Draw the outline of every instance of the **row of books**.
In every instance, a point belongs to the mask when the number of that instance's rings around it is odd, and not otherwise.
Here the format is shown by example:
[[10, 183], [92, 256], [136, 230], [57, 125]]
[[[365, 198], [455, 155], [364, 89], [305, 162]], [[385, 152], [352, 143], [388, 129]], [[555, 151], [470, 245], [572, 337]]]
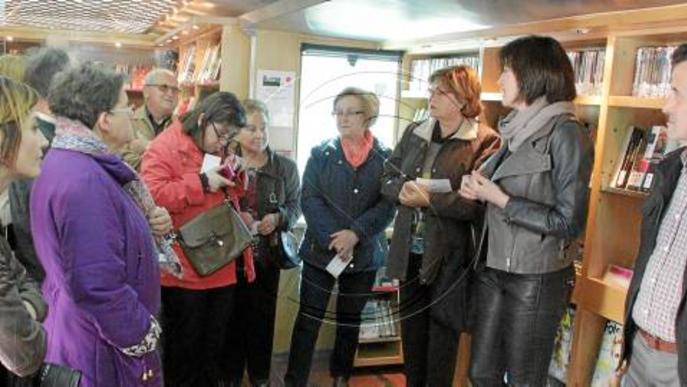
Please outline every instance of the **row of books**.
[[679, 147], [679, 143], [668, 138], [666, 126], [656, 126], [646, 129], [635, 126], [630, 126], [626, 133], [622, 148], [623, 152], [616, 167], [616, 171], [610, 185], [613, 188], [627, 189], [633, 191], [648, 192], [652, 186], [655, 166], [663, 159], [665, 155]]
[[[596, 356], [596, 362], [591, 384], [592, 387], [606, 387], [613, 384], [615, 376], [615, 370], [619, 364], [620, 354], [623, 336], [622, 325], [614, 321], [608, 321], [605, 327], [599, 351]], [[554, 349], [549, 367], [549, 375], [563, 383], [567, 383], [567, 372], [570, 361], [572, 342], [572, 336], [574, 329], [574, 323], [575, 311], [574, 307], [570, 306], [563, 315], [557, 333], [554, 345]]]
[[567, 54], [572, 64], [575, 76], [575, 84], [578, 95], [596, 96], [601, 95], [603, 79], [605, 56], [605, 50], [600, 49], [590, 50], [568, 51]]
[[418, 122], [423, 121], [429, 118], [429, 109], [424, 107], [423, 107], [416, 109], [412, 120], [414, 122]]
[[114, 71], [126, 75], [127, 83], [124, 88], [135, 90], [142, 90], [144, 83], [145, 77], [152, 68], [150, 65], [134, 65], [122, 63], [116, 63], [114, 66]]
[[367, 302], [362, 312], [362, 320], [359, 333], [359, 338], [366, 340], [399, 336], [400, 332], [398, 330], [397, 323], [394, 312], [392, 308], [390, 300], [380, 299], [372, 299]]
[[672, 68], [671, 63], [671, 57], [677, 46], [659, 46], [657, 47], [642, 47], [638, 48], [636, 55], [633, 89], [632, 95], [640, 97], [662, 97], [667, 95], [670, 90], [670, 81]]
[[475, 71], [479, 71], [480, 61], [479, 56], [464, 56], [442, 57], [438, 58], [416, 59], [411, 61], [410, 66], [410, 75], [409, 90], [413, 92], [425, 92], [429, 86], [428, 81], [430, 76], [434, 71], [451, 66], [462, 65], [472, 67]]
[[184, 53], [180, 60], [179, 67], [178, 80], [180, 84], [206, 84], [211, 83], [219, 79], [221, 60], [220, 45], [209, 46], [203, 50], [200, 63], [196, 63], [196, 46], [192, 44]]

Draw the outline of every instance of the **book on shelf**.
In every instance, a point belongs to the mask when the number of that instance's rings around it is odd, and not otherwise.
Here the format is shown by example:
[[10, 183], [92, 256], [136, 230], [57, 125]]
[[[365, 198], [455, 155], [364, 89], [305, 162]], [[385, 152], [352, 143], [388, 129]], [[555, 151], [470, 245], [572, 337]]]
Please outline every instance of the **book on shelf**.
[[637, 159], [637, 154], [641, 152], [646, 142], [644, 132], [641, 128], [634, 126], [630, 126], [627, 130], [622, 149], [624, 150], [619, 159], [613, 179], [611, 183], [611, 187], [616, 188], [625, 188], [626, 185], [634, 164]]
[[677, 46], [657, 46], [653, 47], [638, 47], [636, 54], [632, 96], [655, 98], [666, 96], [670, 90], [670, 82], [672, 69], [671, 62], [671, 57]]
[[359, 339], [364, 340], [371, 340], [384, 338], [397, 337], [398, 333], [392, 306], [391, 301], [378, 298], [368, 300], [361, 314], [362, 320], [359, 333]]
[[126, 77], [126, 81], [125, 88], [128, 90], [142, 90], [144, 84], [145, 76], [151, 71], [152, 67], [151, 65], [143, 64], [138, 64], [134, 65], [123, 63], [116, 63], [113, 70], [117, 73], [124, 74]]
[[416, 108], [412, 121], [415, 122], [420, 122], [425, 120], [429, 118], [429, 109], [422, 107], [417, 109]]
[[179, 84], [185, 84], [193, 82], [193, 76], [195, 72], [195, 56], [196, 46], [191, 44], [188, 49], [184, 51], [180, 59], [179, 63], [178, 80]]
[[607, 267], [603, 276], [603, 281], [608, 284], [617, 287], [624, 289], [628, 289], [633, 275], [633, 269], [613, 264], [609, 264]]
[[574, 306], [570, 305], [566, 310], [561, 318], [554, 342], [554, 347], [548, 371], [549, 375], [560, 381], [565, 383], [567, 380], [567, 372], [570, 361], [572, 344], [573, 329], [573, 325], [575, 318], [575, 311]]
[[478, 55], [462, 55], [458, 56], [454, 56], [418, 59], [412, 60], [410, 64], [409, 91], [414, 91], [425, 92], [428, 87], [429, 77], [434, 71], [451, 66], [462, 65], [471, 67], [477, 72], [479, 72], [480, 60]]
[[619, 363], [623, 338], [623, 334], [622, 325], [614, 321], [608, 321], [605, 327], [591, 383], [591, 387], [607, 387], [613, 383], [615, 376], [615, 371]]
[[573, 67], [575, 78], [575, 84], [578, 95], [597, 96], [601, 95], [605, 57], [605, 50], [601, 48], [596, 48], [587, 50], [569, 51], [567, 53]]
[[646, 170], [643, 177], [640, 191], [645, 192], [649, 192], [653, 183], [655, 168], [666, 155], [679, 147], [680, 145], [678, 141], [673, 139], [668, 138], [667, 129], [665, 126], [653, 126], [652, 131], [653, 139], [654, 143], [652, 149], [652, 153], [646, 162]]

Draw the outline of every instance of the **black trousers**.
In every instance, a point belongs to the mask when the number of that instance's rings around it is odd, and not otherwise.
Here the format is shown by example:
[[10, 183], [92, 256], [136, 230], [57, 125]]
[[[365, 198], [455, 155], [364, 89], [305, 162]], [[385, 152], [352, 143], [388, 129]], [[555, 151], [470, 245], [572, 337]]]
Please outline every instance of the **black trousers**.
[[408, 387], [448, 387], [452, 386], [458, 346], [459, 334], [452, 329], [438, 322], [430, 316], [432, 285], [424, 285], [419, 282], [419, 270], [421, 265], [422, 255], [411, 254], [409, 258], [407, 280], [401, 283], [399, 309], [401, 320], [401, 327], [405, 373]]
[[278, 289], [279, 284], [280, 270], [264, 259], [260, 258], [255, 260], [256, 278], [253, 283], [248, 283], [243, 275], [239, 272], [235, 295], [235, 305], [232, 320], [227, 332], [227, 343], [225, 347], [225, 379], [235, 385], [239, 386], [246, 367], [252, 385], [269, 382]]
[[222, 361], [222, 355], [226, 332], [232, 311], [234, 301], [235, 285], [225, 287], [203, 290], [194, 290], [170, 287], [162, 287], [162, 340], [164, 381], [166, 387], [216, 386], [220, 384], [222, 373], [226, 366]]
[[[300, 307], [293, 331], [287, 372], [285, 376], [285, 382], [287, 386], [303, 387], [307, 385], [312, 359], [319, 330], [322, 321], [333, 321], [332, 316], [325, 316], [328, 302], [336, 279], [324, 270], [305, 263], [303, 267], [300, 289]], [[333, 377], [343, 377], [348, 378], [352, 372], [354, 358], [358, 343], [362, 309], [369, 298], [375, 275], [374, 271], [343, 273], [338, 280], [338, 291], [336, 307], [336, 332], [334, 348], [330, 361], [330, 372]]]
[[473, 386], [504, 386], [504, 374], [509, 386], [544, 386], [551, 357], [558, 324], [567, 304], [574, 281], [574, 270], [572, 266], [556, 272], [541, 274], [516, 274], [487, 268], [478, 275], [476, 283], [476, 316], [473, 327], [470, 376]]

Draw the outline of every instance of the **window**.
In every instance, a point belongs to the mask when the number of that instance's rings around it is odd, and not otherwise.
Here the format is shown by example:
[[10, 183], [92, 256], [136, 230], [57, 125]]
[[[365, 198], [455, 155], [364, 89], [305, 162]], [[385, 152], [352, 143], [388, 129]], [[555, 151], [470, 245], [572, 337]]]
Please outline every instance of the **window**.
[[396, 100], [398, 93], [401, 52], [396, 52], [373, 50], [363, 50], [306, 44], [302, 46], [300, 92], [300, 99], [298, 115], [297, 146], [297, 161], [299, 169], [302, 173], [312, 148], [325, 140], [338, 136], [335, 119], [331, 115], [334, 97], [344, 88], [354, 86], [376, 93], [380, 100], [380, 114], [371, 131], [383, 144], [391, 148], [393, 144], [396, 115]]

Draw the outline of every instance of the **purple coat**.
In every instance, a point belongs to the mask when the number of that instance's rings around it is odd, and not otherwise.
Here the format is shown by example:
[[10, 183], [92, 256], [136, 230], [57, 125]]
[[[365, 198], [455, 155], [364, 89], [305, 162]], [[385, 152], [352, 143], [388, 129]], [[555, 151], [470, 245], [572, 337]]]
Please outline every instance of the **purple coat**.
[[48, 339], [47, 361], [72, 367], [82, 372], [82, 386], [116, 386], [161, 385], [159, 352], [155, 351], [140, 357], [127, 356], [120, 349], [139, 344], [149, 330], [151, 316], [157, 315], [160, 303], [159, 269], [147, 220], [132, 198], [124, 190], [121, 185], [135, 178], [133, 172], [116, 156], [94, 156], [62, 149], [51, 149], [44, 160], [41, 175], [34, 183], [31, 195], [31, 223], [36, 251], [46, 272], [43, 291], [50, 310], [45, 323]]

